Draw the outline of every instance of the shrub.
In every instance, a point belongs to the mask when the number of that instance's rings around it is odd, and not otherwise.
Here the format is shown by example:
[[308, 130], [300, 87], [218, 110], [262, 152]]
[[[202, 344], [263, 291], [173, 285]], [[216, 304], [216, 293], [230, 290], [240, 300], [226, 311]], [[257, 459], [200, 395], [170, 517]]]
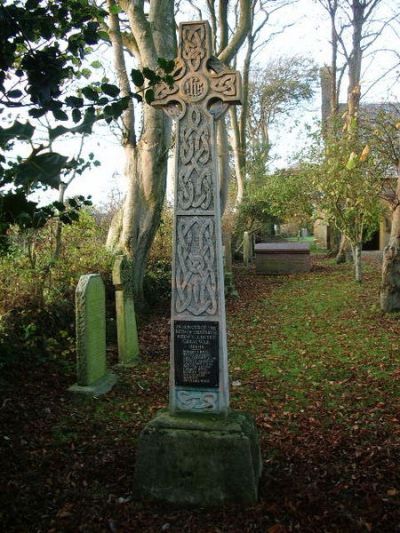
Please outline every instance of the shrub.
[[18, 356], [46, 356], [56, 353], [69, 353], [72, 349], [74, 334], [74, 294], [76, 285], [81, 275], [97, 271], [102, 275], [109, 293], [111, 292], [111, 274], [112, 256], [104, 248], [104, 231], [99, 226], [90, 211], [82, 211], [79, 220], [63, 228], [63, 243], [60, 258], [54, 259], [56, 221], [50, 221], [42, 230], [23, 232], [13, 231], [10, 238], [12, 244], [7, 254], [0, 257], [0, 365], [14, 359]]

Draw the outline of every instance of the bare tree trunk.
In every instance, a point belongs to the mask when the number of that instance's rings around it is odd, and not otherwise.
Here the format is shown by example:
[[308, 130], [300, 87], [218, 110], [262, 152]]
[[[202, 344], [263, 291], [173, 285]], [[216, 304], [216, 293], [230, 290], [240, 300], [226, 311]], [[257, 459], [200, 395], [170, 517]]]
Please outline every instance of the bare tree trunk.
[[222, 117], [217, 123], [217, 149], [218, 167], [218, 171], [220, 182], [220, 191], [221, 213], [221, 217], [225, 210], [228, 200], [228, 195], [230, 176], [229, 153], [229, 147], [227, 130], [226, 126], [225, 117]]
[[242, 202], [244, 194], [245, 170], [244, 158], [242, 156], [242, 147], [237, 114], [237, 109], [232, 105], [229, 111], [230, 111], [231, 124], [232, 132], [232, 145], [236, 179], [237, 185], [237, 189], [235, 203], [235, 208], [239, 206]]
[[[62, 232], [63, 224], [59, 217], [56, 222], [55, 241], [55, 246], [53, 256], [53, 260], [57, 260], [60, 257], [62, 248]], [[64, 203], [64, 199], [65, 193], [67, 186], [64, 182], [60, 181], [59, 188], [59, 195], [58, 200], [60, 203]]]
[[133, 271], [133, 286], [138, 306], [144, 305], [143, 283], [147, 256], [160, 222], [161, 213], [165, 197], [169, 133], [165, 123], [165, 118], [160, 116], [160, 112], [152, 109], [146, 115], [158, 115], [158, 117], [153, 117], [151, 121], [155, 126], [155, 131], [150, 128], [146, 128], [145, 132], [137, 146], [127, 145], [125, 149], [126, 159], [126, 173], [132, 180], [129, 187], [123, 208], [121, 219], [121, 230], [119, 236], [118, 249], [132, 261]]
[[340, 238], [339, 248], [336, 257], [336, 263], [338, 264], [345, 263], [346, 261], [347, 238], [342, 234]]
[[[161, 111], [155, 109], [147, 104], [143, 104], [143, 126], [140, 141], [136, 140], [134, 109], [132, 102], [123, 117], [124, 132], [122, 141], [125, 148], [126, 165], [125, 170], [128, 181], [128, 191], [121, 213], [117, 213], [112, 222], [106, 243], [114, 252], [126, 255], [131, 260], [133, 286], [137, 308], [144, 307], [143, 281], [148, 253], [159, 225], [163, 205], [165, 197], [168, 153], [170, 145], [171, 123], [169, 118]], [[109, 32], [113, 47], [115, 67], [122, 95], [126, 96], [130, 94], [130, 84], [124, 57], [124, 45], [127, 44], [131, 53], [135, 55], [141, 66], [156, 70], [158, 57], [173, 59], [176, 55], [176, 42], [174, 12], [174, 2], [170, 0], [151, 0], [149, 16], [145, 15], [142, 3], [122, 1], [119, 3], [128, 16], [131, 33], [131, 41], [123, 40], [117, 15], [110, 15], [110, 25]], [[108, 0], [109, 8], [114, 4], [114, 0]]]
[[360, 284], [362, 281], [362, 263], [361, 258], [362, 246], [362, 242], [358, 242], [356, 243], [352, 243], [351, 246], [353, 258], [354, 268], [355, 281], [359, 282]]
[[397, 203], [393, 206], [392, 213], [392, 223], [390, 237], [388, 245], [384, 248], [382, 272], [382, 282], [380, 292], [380, 299], [381, 309], [386, 312], [390, 312], [400, 310], [400, 169], [399, 167], [396, 195]]

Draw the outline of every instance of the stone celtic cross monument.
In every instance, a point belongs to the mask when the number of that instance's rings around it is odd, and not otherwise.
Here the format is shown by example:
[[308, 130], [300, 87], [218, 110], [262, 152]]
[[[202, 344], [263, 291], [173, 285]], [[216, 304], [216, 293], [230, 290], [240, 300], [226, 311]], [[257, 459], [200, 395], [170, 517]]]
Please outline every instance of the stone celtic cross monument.
[[228, 69], [211, 55], [211, 33], [207, 22], [180, 24], [180, 52], [173, 75], [175, 82], [172, 87], [164, 84], [156, 91], [154, 105], [163, 109], [177, 120], [175, 187], [175, 209], [171, 321], [171, 370], [170, 409], [174, 412], [180, 411], [197, 412], [226, 412], [229, 404], [222, 247], [221, 236], [221, 219], [217, 168], [215, 122], [231, 104], [240, 104], [241, 92], [240, 73]]
[[229, 69], [212, 56], [211, 31], [208, 22], [184, 22], [179, 27], [180, 37], [179, 55], [176, 60], [172, 86], [163, 83], [156, 89], [154, 104], [176, 120], [175, 204], [172, 274], [170, 399], [169, 413], [161, 413], [146, 426], [139, 439], [135, 476], [137, 488], [144, 496], [179, 503], [213, 504], [226, 501], [254, 502], [257, 497], [257, 486], [261, 468], [257, 434], [251, 418], [244, 414], [229, 411], [229, 391], [226, 336], [221, 218], [217, 166], [215, 122], [231, 105], [240, 103], [241, 89], [240, 73]]

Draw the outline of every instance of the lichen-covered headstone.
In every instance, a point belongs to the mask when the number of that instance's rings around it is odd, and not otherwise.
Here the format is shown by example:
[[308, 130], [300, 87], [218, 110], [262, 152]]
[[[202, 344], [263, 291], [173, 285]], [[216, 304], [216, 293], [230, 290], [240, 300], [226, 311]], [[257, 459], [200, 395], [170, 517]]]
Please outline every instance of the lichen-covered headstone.
[[134, 305], [133, 286], [130, 274], [131, 270], [129, 261], [125, 256], [121, 255], [116, 258], [113, 269], [113, 283], [115, 288], [116, 308], [117, 329], [119, 362], [122, 365], [129, 365], [137, 363], [139, 359], [139, 347], [135, 311]]
[[99, 274], [91, 274], [81, 276], [76, 289], [75, 299], [76, 313], [76, 340], [77, 362], [77, 383], [69, 389], [73, 392], [79, 392], [97, 396], [108, 392], [116, 382], [116, 375], [107, 372], [106, 359], [106, 338], [105, 293], [104, 284]]

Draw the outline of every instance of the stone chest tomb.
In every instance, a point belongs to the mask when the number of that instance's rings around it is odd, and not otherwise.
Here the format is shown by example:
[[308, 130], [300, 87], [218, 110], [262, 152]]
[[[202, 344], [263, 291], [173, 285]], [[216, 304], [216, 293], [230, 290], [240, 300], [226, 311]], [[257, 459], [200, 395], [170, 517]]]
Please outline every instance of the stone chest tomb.
[[276, 242], [274, 243], [260, 243], [255, 245], [256, 265], [256, 272], [260, 274], [285, 274], [310, 271], [311, 266], [310, 259], [310, 251], [308, 243], [284, 242]]

